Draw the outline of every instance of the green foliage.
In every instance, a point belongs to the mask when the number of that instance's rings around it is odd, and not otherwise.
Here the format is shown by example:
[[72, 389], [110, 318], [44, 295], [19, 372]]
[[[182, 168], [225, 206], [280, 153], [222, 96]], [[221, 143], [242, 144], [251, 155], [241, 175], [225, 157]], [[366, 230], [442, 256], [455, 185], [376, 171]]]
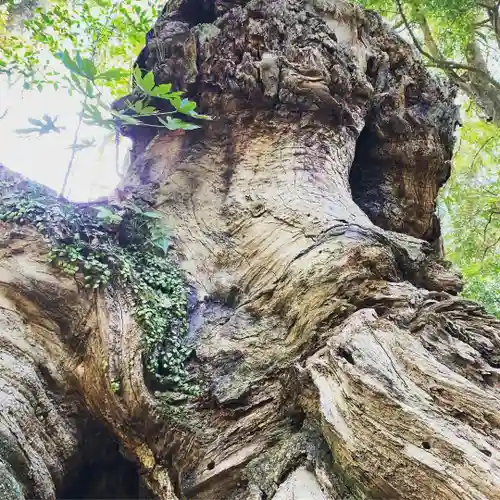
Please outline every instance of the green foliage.
[[114, 394], [118, 394], [119, 393], [121, 389], [121, 385], [119, 380], [112, 380], [110, 383], [110, 389]]
[[119, 208], [110, 206], [82, 207], [49, 196], [36, 186], [30, 185], [20, 190], [13, 189], [12, 185], [3, 183], [3, 195], [0, 202], [0, 220], [15, 223], [33, 225], [46, 239], [50, 247], [49, 261], [67, 275], [74, 277], [87, 289], [96, 289], [110, 285], [131, 291], [131, 301], [135, 318], [142, 331], [142, 351], [146, 371], [157, 387], [193, 394], [198, 390], [191, 380], [185, 368], [185, 362], [192, 350], [182, 341], [187, 329], [187, 305], [186, 286], [181, 272], [168, 255], [167, 233], [160, 223], [160, 215], [131, 204]]
[[[65, 0], [50, 0], [42, 7], [34, 8], [24, 23], [24, 32], [12, 30], [10, 14], [16, 9], [16, 1], [8, 0], [0, 5], [0, 66], [5, 73], [22, 75], [27, 88], [42, 86], [48, 84], [59, 87], [65, 76], [63, 68], [55, 64], [54, 57], [57, 52], [80, 53], [82, 57], [92, 61], [99, 73], [107, 76], [104, 83], [113, 98], [123, 95], [127, 92], [131, 58], [142, 49], [144, 42], [144, 34], [150, 29], [158, 13], [155, 2], [131, 0], [92, 0], [84, 2], [69, 2]], [[109, 61], [113, 61], [113, 69], [109, 69]]]
[[[419, 35], [418, 25], [420, 16], [424, 16], [432, 30], [433, 36], [442, 54], [450, 59], [465, 60], [465, 52], [468, 44], [471, 40], [475, 29], [475, 24], [480, 16], [481, 8], [475, 0], [422, 0], [417, 2], [413, 0], [402, 0], [401, 5], [408, 20]], [[399, 25], [401, 20], [399, 9], [395, 0], [356, 0], [365, 7], [377, 11], [389, 21], [394, 24]]]
[[[154, 3], [135, 2], [131, 0], [96, 0], [81, 3], [58, 0], [50, 0], [48, 8], [36, 8], [29, 19], [24, 22], [25, 32], [14, 34], [8, 29], [8, 17], [16, 3], [9, 0], [0, 9], [0, 72], [22, 76], [26, 90], [35, 87], [42, 90], [45, 85], [53, 85], [56, 89], [63, 88], [82, 97], [82, 118], [85, 123], [115, 130], [116, 120], [129, 125], [157, 127], [172, 130], [193, 130], [200, 126], [171, 116], [179, 113], [194, 119], [210, 119], [196, 112], [196, 103], [181, 98], [183, 91], [171, 91], [171, 84], [156, 85], [152, 71], [143, 76], [139, 67], [134, 71], [133, 82], [141, 91], [141, 100], [127, 104], [126, 108], [118, 112], [112, 109], [109, 103], [128, 93], [131, 80], [130, 63], [143, 47], [145, 34], [154, 22], [156, 11]], [[159, 111], [151, 102], [152, 98], [168, 100], [174, 110], [166, 112]], [[154, 117], [155, 121], [146, 123], [144, 117]], [[57, 130], [45, 128], [43, 133]], [[114, 67], [108, 66], [111, 59]]]
[[[170, 84], [155, 85], [154, 73], [150, 72], [143, 76], [139, 67], [131, 74], [130, 63], [144, 46], [144, 35], [153, 23], [156, 15], [155, 3], [129, 0], [92, 0], [88, 2], [77, 2], [62, 0], [50, 0], [46, 6], [35, 8], [24, 22], [24, 31], [10, 29], [9, 22], [11, 15], [16, 9], [16, 0], [8, 0], [0, 6], [0, 73], [6, 73], [10, 78], [21, 77], [25, 89], [36, 88], [41, 91], [47, 85], [53, 85], [55, 89], [65, 89], [71, 95], [76, 94], [82, 99], [69, 160], [60, 193], [64, 195], [77, 152], [92, 146], [91, 142], [80, 142], [79, 132], [82, 124], [97, 125], [115, 132], [116, 150], [116, 161], [118, 161], [119, 131], [124, 131], [123, 126], [146, 126], [173, 131], [180, 130], [187, 131], [200, 128], [193, 120], [205, 120], [210, 118], [196, 112], [196, 103], [182, 97], [183, 90], [173, 91]], [[40, 126], [18, 129], [23, 134], [58, 132], [64, 127], [58, 127], [52, 122], [44, 123], [40, 120], [30, 119], [39, 122]], [[127, 101], [118, 111], [109, 104], [133, 90], [133, 101]], [[167, 106], [158, 110], [153, 100], [164, 101]], [[189, 117], [188, 122], [174, 115]]]
[[463, 295], [478, 301], [484, 305], [489, 312], [500, 317], [500, 174], [497, 160], [500, 148], [500, 132], [496, 126], [479, 120], [471, 108], [460, 134], [460, 139], [455, 156], [454, 166], [451, 179], [442, 190], [440, 207], [445, 229], [446, 256], [462, 271], [466, 282]]
[[[196, 112], [196, 103], [186, 98], [182, 99], [183, 91], [171, 91], [171, 84], [164, 84], [156, 85], [153, 72], [148, 72], [143, 77], [141, 71], [137, 66], [134, 72], [134, 81], [140, 93], [140, 98], [134, 102], [127, 101], [124, 109], [120, 111], [113, 110], [110, 105], [104, 102], [102, 92], [97, 83], [101, 81], [109, 81], [121, 77], [123, 71], [119, 69], [112, 69], [99, 73], [92, 60], [81, 56], [80, 52], [76, 52], [75, 58], [71, 57], [67, 50], [54, 54], [70, 72], [68, 80], [70, 92], [75, 91], [84, 96], [84, 100], [82, 104], [82, 117], [85, 123], [99, 125], [114, 130], [118, 121], [129, 125], [142, 126], [164, 127], [170, 130], [193, 130], [201, 127], [193, 123], [188, 123], [178, 118], [173, 118], [168, 115], [183, 114], [191, 118], [207, 120], [211, 117]], [[168, 101], [173, 108], [173, 111], [163, 112], [155, 107], [152, 103], [153, 98]], [[155, 123], [145, 123], [144, 118], [153, 117], [157, 119]]]

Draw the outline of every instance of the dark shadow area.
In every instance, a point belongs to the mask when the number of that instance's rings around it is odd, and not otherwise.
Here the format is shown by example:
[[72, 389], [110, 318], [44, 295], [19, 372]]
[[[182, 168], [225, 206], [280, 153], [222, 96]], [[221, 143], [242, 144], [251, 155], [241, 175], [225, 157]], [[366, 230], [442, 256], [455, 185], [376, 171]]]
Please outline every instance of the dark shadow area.
[[154, 500], [154, 496], [148, 490], [139, 474], [137, 465], [123, 456], [120, 452], [117, 440], [104, 426], [93, 421], [87, 421], [83, 435], [82, 447], [76, 459], [78, 461], [70, 471], [57, 493], [57, 500], [124, 500], [128, 499], [141, 500]]
[[415, 150], [416, 146], [411, 144], [411, 139], [404, 141], [397, 137], [378, 137], [371, 123], [367, 123], [357, 141], [355, 155], [349, 177], [349, 182], [353, 200], [364, 212], [374, 224], [383, 229], [406, 234], [427, 241], [438, 249], [441, 232], [439, 220], [435, 212], [435, 202], [440, 183], [434, 173], [436, 161], [435, 157], [427, 157]]
[[356, 146], [355, 157], [351, 169], [349, 179], [353, 201], [361, 208], [374, 224], [385, 229], [390, 229], [382, 216], [384, 202], [380, 187], [384, 179], [384, 173], [380, 165], [374, 162], [370, 162], [369, 153], [374, 146], [374, 135], [370, 133], [367, 126], [362, 131], [357, 141]]
[[206, 24], [212, 23], [217, 19], [216, 6], [216, 0], [184, 0], [179, 9], [180, 15], [183, 21], [187, 22], [189, 25], [194, 26], [201, 24], [208, 23]]

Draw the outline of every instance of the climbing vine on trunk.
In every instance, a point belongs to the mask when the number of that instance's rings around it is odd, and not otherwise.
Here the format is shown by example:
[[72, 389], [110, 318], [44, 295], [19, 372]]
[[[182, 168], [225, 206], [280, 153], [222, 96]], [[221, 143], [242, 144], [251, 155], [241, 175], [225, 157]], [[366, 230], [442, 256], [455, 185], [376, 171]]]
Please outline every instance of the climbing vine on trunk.
[[[144, 210], [131, 203], [123, 207], [76, 205], [54, 197], [45, 190], [31, 183], [21, 186], [5, 180], [1, 185], [0, 220], [13, 223], [33, 225], [46, 239], [50, 247], [49, 260], [53, 265], [64, 273], [74, 277], [84, 289], [96, 289], [111, 286], [130, 291], [130, 296], [136, 321], [142, 330], [142, 345], [145, 368], [155, 388], [175, 390], [188, 393], [196, 393], [198, 389], [183, 366], [190, 353], [190, 348], [182, 341], [187, 329], [187, 302], [185, 281], [181, 272], [168, 253], [168, 235], [159, 222], [157, 213]], [[114, 381], [114, 393], [119, 391], [119, 381]]]

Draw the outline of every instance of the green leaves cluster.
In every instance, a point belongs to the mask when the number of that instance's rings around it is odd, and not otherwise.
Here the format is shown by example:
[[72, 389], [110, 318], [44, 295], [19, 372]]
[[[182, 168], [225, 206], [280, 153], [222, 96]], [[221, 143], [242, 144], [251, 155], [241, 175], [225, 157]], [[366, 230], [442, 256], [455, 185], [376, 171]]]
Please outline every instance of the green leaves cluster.
[[[144, 45], [144, 34], [149, 30], [157, 16], [157, 6], [160, 2], [141, 0], [93, 0], [82, 2], [69, 2], [65, 0], [50, 0], [43, 5], [32, 9], [21, 17], [21, 22], [14, 16], [19, 15], [16, 0], [6, 0], [0, 7], [0, 70], [11, 75], [21, 75], [26, 88], [39, 87], [50, 85], [59, 88], [67, 75], [63, 68], [55, 64], [54, 55], [59, 52], [80, 53], [82, 57], [92, 60], [100, 73], [105, 73], [112, 60], [114, 69], [119, 69], [122, 73], [101, 83], [110, 91], [110, 100], [126, 94], [128, 88], [130, 69], [130, 62], [134, 56], [138, 54]], [[22, 29], [17, 28], [16, 24], [22, 24]]]
[[[434, 41], [437, 45], [441, 54], [447, 58], [464, 61], [464, 55], [468, 44], [473, 38], [476, 28], [476, 24], [481, 15], [483, 8], [474, 0], [414, 0], [401, 0], [400, 4], [406, 17], [412, 28], [425, 45], [425, 40], [420, 24], [424, 19], [431, 30]], [[365, 7], [377, 11], [394, 25], [400, 28], [404, 28], [398, 4], [395, 0], [356, 0]]]
[[[143, 76], [138, 68], [131, 75], [130, 64], [144, 46], [144, 35], [154, 22], [157, 12], [154, 2], [123, 0], [92, 0], [88, 2], [68, 2], [64, 0], [49, 0], [48, 7], [34, 9], [28, 19], [23, 22], [24, 32], [13, 32], [9, 28], [9, 16], [15, 9], [15, 1], [9, 0], [0, 7], [0, 72], [22, 77], [26, 90], [35, 87], [41, 90], [48, 84], [82, 96], [82, 117], [87, 124], [101, 126], [114, 131], [117, 117], [123, 124], [164, 128], [171, 130], [192, 130], [200, 127], [194, 123], [185, 121], [172, 115], [184, 115], [194, 119], [206, 119], [210, 117], [196, 113], [196, 103], [182, 98], [183, 91], [172, 92], [170, 84], [155, 85], [153, 72]], [[131, 83], [140, 90], [140, 98], [119, 111], [113, 110], [109, 103], [130, 92]], [[153, 98], [169, 101], [171, 106], [168, 112], [158, 110], [151, 102]]]
[[46, 239], [50, 248], [49, 259], [52, 264], [66, 274], [73, 277], [87, 289], [97, 289], [108, 285], [131, 291], [131, 301], [135, 318], [142, 331], [142, 348], [145, 371], [153, 387], [178, 391], [193, 394], [198, 390], [184, 367], [191, 350], [183, 341], [187, 328], [187, 306], [186, 285], [181, 272], [168, 255], [168, 235], [161, 223], [159, 213], [144, 210], [130, 203], [121, 207], [103, 206], [78, 206], [50, 196], [42, 189], [31, 184], [19, 188], [4, 182], [1, 187], [0, 220], [15, 223], [33, 225]]
[[500, 317], [500, 172], [498, 168], [498, 158], [500, 151], [500, 131], [495, 125], [479, 120], [470, 109], [461, 130], [451, 178], [442, 191], [440, 199], [440, 214], [443, 220], [446, 255], [461, 271], [465, 279], [464, 296], [479, 301], [490, 313]]
[[[85, 97], [82, 106], [82, 116], [85, 123], [97, 125], [114, 130], [116, 126], [117, 120], [122, 123], [137, 126], [149, 126], [163, 128], [170, 130], [193, 130], [201, 127], [197, 124], [187, 122], [171, 115], [180, 114], [195, 119], [207, 120], [211, 117], [196, 112], [197, 103], [182, 97], [184, 91], [172, 91], [172, 84], [166, 84], [156, 85], [153, 72], [149, 72], [142, 76], [141, 70], [136, 66], [133, 77], [140, 97], [133, 102], [127, 101], [124, 109], [118, 111], [111, 108], [103, 98], [101, 90], [98, 85], [98, 81], [111, 81], [123, 76], [122, 70], [118, 68], [109, 69], [100, 73], [91, 59], [83, 57], [78, 51], [73, 59], [68, 51], [64, 51], [54, 54], [69, 71], [68, 82], [70, 86], [70, 91], [76, 91]], [[152, 99], [168, 101], [173, 109], [169, 111], [158, 110], [153, 104]], [[155, 123], [146, 122], [144, 118], [155, 118]]]

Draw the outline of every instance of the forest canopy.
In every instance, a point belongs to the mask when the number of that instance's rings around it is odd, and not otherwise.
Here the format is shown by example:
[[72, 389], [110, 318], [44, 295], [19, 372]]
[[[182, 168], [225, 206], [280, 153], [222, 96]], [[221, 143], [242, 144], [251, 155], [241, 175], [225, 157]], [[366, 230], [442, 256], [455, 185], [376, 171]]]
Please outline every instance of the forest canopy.
[[[439, 214], [443, 222], [446, 255], [463, 274], [465, 281], [463, 295], [481, 302], [490, 313], [500, 316], [500, 179], [498, 165], [500, 146], [500, 4], [494, 0], [427, 0], [416, 2], [405, 0], [360, 0], [363, 6], [377, 11], [403, 37], [412, 44], [430, 70], [444, 74], [459, 88], [462, 108], [462, 126], [459, 131], [451, 178], [440, 193]], [[209, 118], [196, 112], [196, 105], [166, 85], [155, 86], [154, 77], [133, 72], [133, 62], [144, 46], [145, 39], [162, 7], [162, 1], [109, 0], [75, 1], [50, 0], [39, 7], [36, 2], [7, 0], [0, 4], [0, 73], [12, 84], [21, 83], [25, 91], [36, 92], [51, 87], [70, 93], [82, 102], [78, 123], [96, 124], [114, 131], [116, 119], [135, 124], [145, 116], [155, 118], [154, 126], [175, 130], [189, 130], [197, 127], [197, 120]], [[32, 117], [19, 133], [34, 134], [55, 133], [61, 125], [52, 116]], [[133, 83], [141, 88], [144, 97], [130, 104], [125, 114], [112, 110], [111, 103], [129, 92]], [[186, 117], [186, 121], [175, 118], [150, 104], [149, 97], [166, 99], [177, 113]], [[68, 167], [68, 175], [74, 158], [83, 149], [96, 146], [80, 138], [77, 126], [71, 148], [72, 154]], [[0, 119], [5, 115], [5, 103], [0, 103]]]

